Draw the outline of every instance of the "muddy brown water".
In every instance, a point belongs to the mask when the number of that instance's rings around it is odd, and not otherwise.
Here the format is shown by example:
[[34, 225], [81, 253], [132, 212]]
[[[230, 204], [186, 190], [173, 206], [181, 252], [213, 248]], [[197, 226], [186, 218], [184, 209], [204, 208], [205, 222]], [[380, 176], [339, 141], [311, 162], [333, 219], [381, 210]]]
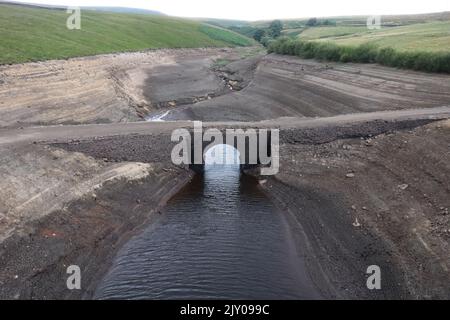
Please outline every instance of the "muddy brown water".
[[130, 240], [119, 252], [111, 268], [96, 290], [95, 298], [100, 299], [315, 299], [321, 297], [306, 273], [304, 262], [292, 235], [295, 231], [286, 218], [257, 187], [257, 182], [254, 178], [241, 174], [239, 165], [215, 165], [206, 165], [203, 174], [196, 175], [192, 182], [169, 202], [164, 212], [141, 233]]

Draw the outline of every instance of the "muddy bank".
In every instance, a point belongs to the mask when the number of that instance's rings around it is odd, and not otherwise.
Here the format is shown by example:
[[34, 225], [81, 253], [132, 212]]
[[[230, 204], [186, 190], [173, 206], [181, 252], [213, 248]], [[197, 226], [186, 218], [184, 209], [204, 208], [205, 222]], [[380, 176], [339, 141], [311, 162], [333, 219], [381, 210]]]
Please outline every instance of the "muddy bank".
[[[210, 92], [219, 91], [225, 88], [226, 84], [211, 68], [217, 59], [238, 60], [253, 52], [256, 48], [216, 49], [168, 49], [129, 53], [111, 54], [88, 57], [4, 66], [0, 66], [0, 127], [18, 127], [34, 125], [109, 123], [136, 121], [141, 120], [152, 111], [158, 111], [160, 100], [169, 101], [173, 98], [170, 93], [171, 88], [184, 96], [206, 95]], [[166, 73], [172, 76], [165, 81], [161, 78], [167, 77]]]
[[79, 153], [70, 153], [63, 150], [44, 145], [31, 145], [1, 146], [0, 169], [0, 242], [15, 232], [20, 233], [25, 223], [31, 220], [41, 218], [49, 214], [53, 211], [63, 209], [67, 203], [87, 195], [95, 194], [97, 190], [102, 188], [104, 183], [121, 179], [132, 180], [138, 180], [145, 177], [153, 170], [151, 164], [125, 162], [121, 163], [108, 163], [101, 159], [96, 160]]
[[325, 63], [278, 55], [266, 55], [260, 47], [255, 48], [158, 50], [145, 52], [114, 54], [54, 61], [13, 65], [0, 67], [0, 127], [17, 128], [35, 125], [115, 123], [139, 121], [150, 115], [168, 111], [167, 120], [240, 121], [255, 121], [286, 117], [322, 117], [360, 112], [436, 107], [450, 104], [450, 76], [392, 69], [376, 65]]
[[[26, 143], [25, 144], [0, 145], [0, 299], [42, 299], [89, 298], [116, 251], [140, 225], [145, 224], [164, 206], [165, 202], [190, 180], [193, 174], [189, 171], [167, 163], [151, 162], [111, 162], [104, 158], [95, 159], [79, 152], [70, 152], [49, 145]], [[69, 291], [66, 286], [66, 270], [69, 265], [80, 265], [83, 279], [81, 291]]]
[[[309, 252], [309, 269], [320, 288], [330, 288], [327, 293], [330, 297], [351, 298], [373, 298], [448, 299], [450, 295], [450, 257], [449, 253], [450, 227], [450, 184], [450, 123], [446, 121], [431, 124], [408, 131], [389, 133], [363, 139], [345, 139], [323, 144], [284, 144], [281, 148], [281, 170], [278, 175], [262, 182], [263, 189], [304, 231], [299, 240], [308, 244]], [[369, 265], [379, 265], [382, 271], [382, 291], [369, 291], [366, 287], [366, 270]]]
[[[147, 177], [132, 181], [125, 179], [107, 182], [94, 195], [90, 194], [65, 204], [64, 208], [54, 211], [42, 218], [30, 220], [24, 224], [20, 233], [16, 232], [1, 243], [0, 252], [0, 299], [76, 299], [92, 297], [97, 284], [108, 268], [111, 261], [118, 249], [142, 226], [150, 222], [172, 196], [191, 179], [192, 173], [187, 170], [154, 163]], [[77, 265], [81, 268], [82, 280], [82, 290], [68, 290], [66, 286], [67, 275], [66, 270], [69, 265]]]
[[450, 104], [450, 76], [400, 70], [371, 64], [357, 64], [325, 63], [285, 56], [271, 54], [263, 57], [255, 64], [251, 58], [228, 64], [222, 68], [233, 74], [238, 74], [237, 79], [245, 83], [241, 90], [235, 90], [225, 95], [173, 110], [167, 119], [191, 119], [207, 121], [250, 121], [270, 119], [281, 117], [326, 117], [334, 115], [389, 110], [436, 107]]

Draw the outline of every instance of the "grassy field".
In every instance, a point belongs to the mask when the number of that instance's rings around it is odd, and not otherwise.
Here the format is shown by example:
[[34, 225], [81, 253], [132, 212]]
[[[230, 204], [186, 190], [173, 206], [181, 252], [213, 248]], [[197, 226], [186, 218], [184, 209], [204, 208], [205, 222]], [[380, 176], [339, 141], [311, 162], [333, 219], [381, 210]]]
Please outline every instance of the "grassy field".
[[381, 47], [389, 47], [401, 51], [426, 51], [430, 52], [445, 51], [450, 52], [450, 21], [444, 22], [435, 22], [421, 23], [395, 27], [387, 27], [377, 30], [368, 30], [366, 27], [356, 26], [319, 27], [306, 30], [298, 36], [304, 40], [311, 40], [330, 41], [340, 45], [347, 45], [354, 46], [368, 43], [377, 45]]
[[367, 32], [368, 30], [366, 26], [320, 26], [318, 27], [314, 27], [305, 29], [301, 34], [300, 37], [303, 40], [314, 40], [326, 38], [328, 39], [333, 37], [337, 37], [349, 35], [353, 35], [361, 33]]
[[[348, 62], [377, 63], [393, 67], [432, 72], [450, 73], [450, 20], [441, 20], [448, 16], [446, 12], [441, 14], [408, 16], [393, 16], [389, 21], [383, 20], [382, 29], [370, 30], [358, 20], [341, 20], [334, 26], [324, 26], [306, 27], [298, 34], [285, 32], [286, 37], [273, 42], [269, 47], [269, 51], [284, 54], [295, 55], [305, 58], [313, 58], [321, 60]], [[427, 21], [432, 18], [436, 18], [436, 21]]]
[[116, 52], [161, 48], [176, 48], [242, 46], [255, 44], [252, 40], [231, 31], [194, 21], [163, 16], [135, 14], [125, 14], [98, 12], [84, 10], [81, 14], [81, 30], [67, 30], [66, 21], [69, 16], [65, 11], [0, 4], [0, 64], [17, 63], [52, 59], [56, 59]]

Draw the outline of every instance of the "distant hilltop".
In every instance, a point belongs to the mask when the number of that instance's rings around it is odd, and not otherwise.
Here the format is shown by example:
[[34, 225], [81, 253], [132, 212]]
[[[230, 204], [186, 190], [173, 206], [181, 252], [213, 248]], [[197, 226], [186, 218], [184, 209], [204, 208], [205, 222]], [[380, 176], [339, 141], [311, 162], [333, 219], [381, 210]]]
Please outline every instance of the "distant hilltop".
[[[123, 13], [143, 14], [156, 15], [165, 15], [164, 13], [154, 10], [142, 9], [138, 8], [122, 7], [115, 7], [93, 6], [81, 6], [80, 8], [84, 10], [100, 11], [104, 12]], [[58, 5], [40, 4], [29, 2], [2, 1], [0, 0], [0, 4], [4, 4], [25, 6], [41, 8], [49, 9], [62, 10], [66, 10], [67, 6]]]

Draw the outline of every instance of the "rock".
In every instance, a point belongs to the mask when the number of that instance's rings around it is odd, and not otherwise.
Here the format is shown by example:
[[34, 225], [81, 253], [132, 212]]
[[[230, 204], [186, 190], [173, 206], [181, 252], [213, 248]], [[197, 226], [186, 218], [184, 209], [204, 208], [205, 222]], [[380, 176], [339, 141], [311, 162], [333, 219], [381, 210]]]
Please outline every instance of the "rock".
[[354, 178], [355, 176], [355, 174], [353, 173], [347, 173], [346, 176], [348, 178]]
[[355, 218], [355, 222], [353, 224], [354, 227], [360, 227], [361, 225], [358, 220], [358, 218]]
[[403, 185], [399, 185], [398, 188], [402, 190], [406, 190], [409, 186], [408, 184], [401, 184]]
[[351, 148], [351, 146], [347, 144], [345, 144], [341, 147], [345, 150], [350, 150]]

